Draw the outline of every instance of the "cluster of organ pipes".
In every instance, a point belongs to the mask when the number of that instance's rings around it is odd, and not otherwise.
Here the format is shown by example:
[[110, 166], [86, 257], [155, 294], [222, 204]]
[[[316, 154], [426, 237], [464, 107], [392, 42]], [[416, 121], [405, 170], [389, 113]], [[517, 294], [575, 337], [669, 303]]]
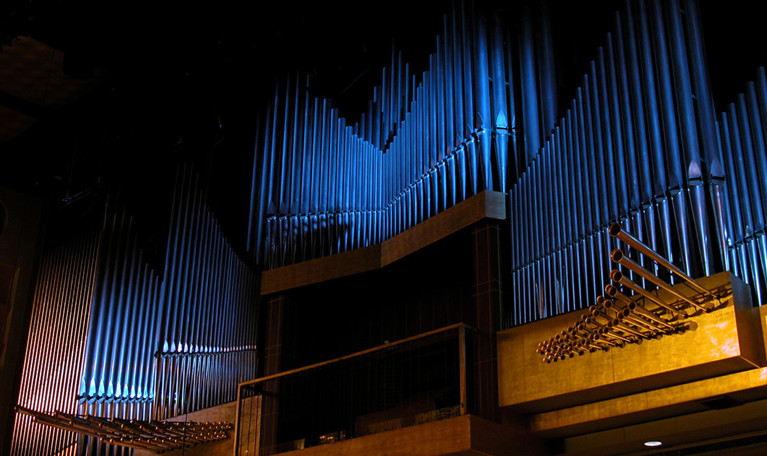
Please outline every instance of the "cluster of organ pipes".
[[475, 9], [474, 2], [459, 3], [452, 15], [445, 16], [442, 33], [436, 40], [436, 52], [429, 56], [427, 70], [416, 76], [399, 56], [392, 59], [391, 68], [383, 69], [382, 80], [359, 123], [347, 122], [327, 101], [311, 97], [297, 76], [279, 88], [258, 133], [254, 163], [249, 248], [261, 265], [267, 269], [381, 242], [482, 190], [507, 190], [509, 151], [514, 149], [514, 86], [511, 80], [511, 59], [504, 29], [498, 20], [489, 21]]
[[[723, 303], [716, 291], [708, 290], [675, 266], [614, 223], [609, 227], [610, 235], [619, 239], [651, 261], [681, 279], [694, 294], [684, 294], [656, 275], [625, 256], [621, 249], [612, 250], [611, 257], [612, 261], [624, 266], [672, 296], [668, 301], [657, 294], [648, 292], [616, 269], [611, 270], [610, 277], [616, 284], [606, 284], [603, 295], [597, 296], [595, 305], [591, 305], [576, 323], [550, 338], [539, 343], [537, 349], [544, 362], [549, 363], [600, 350], [606, 351], [614, 347], [622, 347], [629, 344], [695, 329], [698, 325], [688, 317], [714, 310]], [[633, 296], [625, 294], [617, 286], [622, 287], [627, 293], [634, 292]]]
[[[427, 71], [417, 75], [395, 54], [359, 123], [346, 122], [327, 100], [312, 98], [297, 76], [280, 87], [259, 130], [255, 155], [248, 248], [261, 267], [267, 269], [381, 242], [485, 188], [509, 193], [512, 304], [502, 308], [502, 328], [582, 308], [600, 294], [610, 273], [609, 252], [616, 246], [606, 231], [610, 223], [619, 222], [690, 276], [703, 276], [729, 269], [753, 287], [756, 302], [761, 303], [767, 291], [767, 245], [765, 227], [767, 184], [767, 85], [763, 68], [739, 98], [717, 117], [705, 64], [699, 5], [693, 0], [626, 0], [618, 4], [609, 29], [568, 105], [557, 108], [550, 37], [525, 16], [514, 28], [484, 13], [474, 4], [456, 2], [439, 35]], [[640, 286], [654, 287], [639, 277]]]
[[[85, 350], [87, 329], [87, 318], [93, 294], [93, 287], [98, 255], [98, 232], [94, 230], [84, 230], [78, 235], [54, 246], [49, 245], [42, 259], [38, 275], [24, 364], [18, 401], [20, 405], [35, 410], [57, 410], [67, 413], [78, 413], [79, 405], [75, 393], [79, 385], [81, 365]], [[66, 448], [74, 448], [77, 442], [75, 434], [59, 429], [33, 425], [30, 415], [16, 413], [11, 455], [42, 455], [63, 453]]]
[[54, 428], [81, 434], [98, 439], [102, 442], [129, 448], [162, 452], [182, 449], [217, 440], [228, 438], [227, 431], [232, 427], [230, 423], [220, 422], [205, 423], [189, 422], [157, 422], [96, 417], [87, 415], [81, 416], [61, 412], [49, 413], [43, 413], [17, 406], [17, 412], [31, 417], [35, 423], [39, 423]]
[[716, 131], [719, 142], [717, 162], [711, 168], [711, 180], [714, 207], [722, 207], [721, 211], [728, 216], [717, 220], [720, 248], [728, 252], [724, 259], [726, 269], [730, 270], [750, 284], [755, 291], [758, 303], [762, 304], [767, 297], [767, 246], [765, 239], [767, 204], [767, 79], [764, 66], [757, 69], [757, 80], [746, 83], [746, 92], [739, 94], [736, 101], [728, 105], [726, 110], [720, 114]]
[[[751, 285], [759, 305], [767, 292], [767, 79], [763, 67], [741, 95], [717, 116], [708, 82], [697, 3], [693, 0], [627, 0], [621, 3], [611, 26], [568, 106], [556, 109], [549, 45], [523, 20], [514, 37], [499, 19], [481, 14], [474, 2], [460, 3], [447, 15], [426, 71], [417, 75], [395, 54], [359, 123], [346, 122], [328, 100], [313, 98], [298, 76], [280, 86], [257, 132], [247, 247], [259, 265], [267, 269], [382, 242], [486, 188], [509, 193], [510, 273], [501, 324], [504, 328], [589, 306], [590, 312], [580, 324], [598, 326], [613, 322], [648, 337], [688, 329], [686, 315], [714, 308], [717, 299], [700, 290], [696, 300], [664, 303], [650, 290], [727, 269]], [[83, 231], [47, 248], [40, 265], [18, 404], [30, 409], [123, 419], [160, 419], [235, 399], [235, 384], [252, 377], [255, 369], [255, 309], [257, 277], [233, 252], [207, 206], [196, 173], [183, 167], [177, 176], [164, 271], [149, 266], [130, 215], [110, 202], [99, 230]], [[30, 416], [18, 414], [14, 428], [12, 454], [100, 453], [101, 445], [61, 430], [32, 428]], [[618, 221], [668, 264], [645, 254], [639, 263], [628, 260], [608, 228]], [[613, 336], [583, 349], [623, 344], [640, 337], [616, 328]], [[584, 332], [577, 324], [570, 333]]]
[[[697, 6], [694, 1], [627, 1], [614, 17], [613, 31], [608, 33], [571, 103], [534, 158], [510, 191], [512, 232], [513, 245], [512, 258], [512, 279], [517, 307], [505, 311], [503, 325], [510, 326], [581, 308], [601, 293], [610, 271], [608, 253], [616, 246], [606, 233], [609, 223], [620, 221], [653, 249], [691, 276], [708, 275], [727, 266], [730, 246], [718, 240], [730, 215], [721, 202], [722, 180], [732, 183], [734, 179], [720, 174], [721, 168], [713, 104], [704, 63]], [[643, 277], [640, 284], [650, 286]]]
[[[148, 260], [135, 219], [117, 197], [108, 197], [99, 228], [62, 241], [62, 247], [48, 248], [38, 281], [18, 405], [39, 412], [58, 412], [119, 419], [159, 420], [235, 400], [237, 384], [255, 376], [257, 275], [233, 250], [207, 205], [204, 187], [192, 166], [180, 165], [176, 178], [163, 271], [156, 271]], [[95, 438], [77, 436], [59, 429], [48, 430], [32, 424], [28, 415], [17, 414], [14, 430], [12, 455], [51, 454], [67, 449], [94, 455], [105, 451]]]

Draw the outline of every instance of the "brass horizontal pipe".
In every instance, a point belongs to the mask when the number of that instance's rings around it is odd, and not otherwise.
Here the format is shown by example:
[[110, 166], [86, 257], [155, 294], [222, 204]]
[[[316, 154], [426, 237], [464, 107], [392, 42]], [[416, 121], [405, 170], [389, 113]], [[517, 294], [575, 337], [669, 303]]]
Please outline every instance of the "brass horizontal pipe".
[[598, 322], [595, 317], [591, 316], [587, 316], [584, 320], [584, 324], [591, 325], [593, 325], [597, 327], [596, 329], [602, 328], [605, 326], [604, 325]]
[[[612, 308], [612, 303], [606, 304], [607, 299], [603, 296], [597, 296], [597, 306], [605, 311], [605, 315], [611, 319], [617, 316], [617, 311]], [[607, 312], [610, 311], [615, 315], [610, 315], [612, 314]]]
[[[608, 327], [600, 331], [599, 338], [602, 339], [603, 337], [607, 337], [615, 339], [619, 339], [621, 341], [625, 343], [629, 343], [633, 342], [629, 339], [628, 339], [616, 334], [612, 331], [610, 327]], [[617, 345], [618, 346], [622, 347], [622, 343]]]
[[[617, 318], [629, 320], [633, 324], [639, 324], [645, 327], [649, 327], [653, 330], [657, 329], [657, 323], [652, 324], [638, 317], [638, 312], [635, 316], [635, 311], [637, 308], [637, 304], [631, 301], [622, 302], [623, 306], [619, 305], [613, 300], [606, 298], [602, 301], [605, 308], [611, 308], [615, 310]], [[608, 284], [606, 288], [611, 287], [616, 288], [613, 286]]]
[[627, 322], [635, 326], [640, 327], [644, 330], [652, 332], [662, 331], [666, 330], [653, 322], [645, 320], [627, 308], [623, 308], [623, 309], [620, 313], [622, 320]]
[[705, 288], [687, 274], [633, 236], [624, 230], [619, 223], [613, 223], [609, 228], [610, 235], [619, 239], [675, 274], [682, 278], [694, 289], [699, 292], [711, 297], [716, 300], [720, 299], [715, 294]]
[[634, 336], [638, 338], [645, 338], [644, 334], [629, 327], [622, 322], [622, 320], [616, 318], [611, 322], [610, 327], [611, 327]]
[[605, 293], [609, 296], [613, 297], [626, 305], [632, 312], [636, 312], [641, 315], [653, 321], [658, 324], [673, 330], [675, 327], [662, 320], [662, 319], [638, 304], [633, 300], [619, 291], [618, 288], [611, 284], [607, 284], [605, 288]]
[[610, 254], [611, 260], [624, 266], [632, 270], [659, 287], [696, 308], [703, 311], [710, 311], [707, 308], [700, 305], [693, 300], [683, 295], [676, 290], [669, 284], [651, 273], [624, 255], [621, 249], [615, 249]]
[[615, 282], [625, 286], [648, 300], [670, 312], [673, 315], [682, 318], [688, 318], [687, 314], [664, 303], [659, 299], [636, 284], [624, 276], [620, 270], [611, 270], [610, 278]]

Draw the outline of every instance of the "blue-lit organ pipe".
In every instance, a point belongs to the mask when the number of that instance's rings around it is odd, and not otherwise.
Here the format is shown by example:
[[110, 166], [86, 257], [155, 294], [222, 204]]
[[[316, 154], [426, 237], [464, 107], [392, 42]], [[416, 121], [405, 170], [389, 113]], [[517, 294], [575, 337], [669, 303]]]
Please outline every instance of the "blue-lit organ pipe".
[[[98, 255], [98, 237], [96, 232], [84, 231], [78, 236], [47, 247], [43, 257], [37, 281], [19, 394], [19, 405], [36, 410], [49, 411], [57, 410], [69, 413], [78, 413], [76, 393], [80, 379], [81, 365], [86, 344], [87, 328]], [[33, 424], [27, 415], [17, 414], [12, 438], [11, 455], [48, 454], [60, 454], [77, 443], [76, 434], [38, 424]]]
[[[757, 80], [720, 119], [718, 134], [724, 150], [711, 175], [712, 158], [717, 158], [718, 143], [706, 129], [717, 131], [709, 112], [711, 98], [698, 50], [696, 15], [686, 16], [679, 2], [649, 1], [626, 1], [622, 10], [616, 13], [612, 32], [607, 34], [571, 104], [538, 150], [526, 150], [533, 159], [510, 190], [512, 243], [524, 244], [512, 248], [512, 281], [516, 288], [514, 304], [503, 312], [505, 328], [591, 305], [608, 281], [609, 252], [616, 242], [606, 235], [606, 227], [615, 220], [627, 225], [632, 233], [690, 273], [698, 276], [724, 269], [725, 264], [738, 261], [737, 268], [754, 285], [761, 303], [767, 254], [764, 241], [764, 204], [760, 182], [764, 174], [764, 99]], [[721, 241], [722, 249], [713, 248], [711, 226], [731, 233], [732, 239]], [[543, 80], [533, 74], [526, 76], [531, 86], [525, 90], [538, 93], [532, 82]], [[730, 221], [730, 206], [741, 221]], [[536, 69], [530, 64], [522, 73]], [[707, 193], [716, 197], [707, 202]]]
[[767, 114], [767, 79], [764, 67], [757, 69], [757, 79], [746, 84], [746, 92], [738, 96], [719, 117], [717, 133], [721, 146], [721, 158], [723, 185], [719, 185], [720, 194], [714, 194], [714, 202], [720, 204], [726, 217], [721, 222], [725, 231], [725, 242], [733, 270], [753, 287], [759, 303], [763, 303], [767, 286], [767, 246], [765, 242], [764, 214], [767, 208], [764, 198], [762, 183], [767, 175], [767, 163], [765, 145], [767, 141], [767, 130], [765, 121]]
[[250, 228], [249, 247], [256, 262], [266, 269], [380, 243], [482, 190], [507, 191], [517, 160], [509, 160], [509, 154], [515, 152], [514, 80], [505, 43], [509, 34], [499, 21], [489, 19], [472, 4], [457, 2], [454, 14], [444, 16], [443, 29], [435, 41], [435, 52], [429, 56], [427, 70], [415, 76], [399, 54], [392, 53], [391, 66], [381, 70], [382, 85], [375, 87], [367, 110], [355, 124], [341, 117], [328, 101], [310, 97], [303, 78], [292, 76], [280, 82], [258, 131], [252, 183], [251, 218], [259, 222]]
[[256, 331], [257, 275], [237, 255], [225, 237], [220, 226], [205, 202], [205, 193], [198, 176], [190, 167], [181, 167], [176, 182], [176, 200], [171, 218], [171, 230], [168, 247], [166, 270], [172, 272], [162, 285], [160, 307], [167, 311], [158, 316], [159, 327], [153, 379], [156, 385], [153, 414], [155, 419], [162, 419], [236, 399], [236, 384], [255, 375], [256, 363], [255, 349]]
[[[80, 387], [76, 394], [81, 403], [81, 413], [107, 413], [111, 416], [124, 417], [149, 416], [150, 405], [153, 399], [152, 354], [158, 344], [156, 329], [160, 314], [159, 293], [160, 277], [147, 263], [144, 250], [140, 245], [140, 233], [136, 230], [134, 219], [119, 202], [119, 198], [111, 198], [106, 210], [105, 223], [99, 236], [101, 254], [98, 260], [98, 271], [94, 282], [95, 290], [91, 307], [86, 353], [83, 359]], [[96, 404], [111, 404], [100, 412]]]
[[[36, 410], [86, 414], [98, 416], [143, 419], [161, 419], [235, 400], [237, 384], [256, 375], [256, 314], [258, 281], [256, 273], [242, 261], [228, 242], [206, 202], [205, 192], [197, 173], [189, 166], [179, 167], [172, 202], [166, 254], [161, 276], [148, 262], [135, 219], [115, 195], [108, 198], [100, 226], [46, 249], [37, 287], [19, 404]], [[90, 439], [32, 424], [20, 415], [14, 431], [14, 454], [59, 454], [70, 446], [80, 454], [120, 454], [124, 451]]]

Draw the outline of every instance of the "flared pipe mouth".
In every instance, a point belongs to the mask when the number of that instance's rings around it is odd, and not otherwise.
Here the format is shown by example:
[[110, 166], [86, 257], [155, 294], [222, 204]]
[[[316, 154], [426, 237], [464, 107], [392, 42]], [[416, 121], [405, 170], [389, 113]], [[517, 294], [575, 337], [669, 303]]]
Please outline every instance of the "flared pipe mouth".
[[616, 282], [620, 282], [623, 277], [623, 276], [622, 272], [616, 269], [617, 270], [612, 270], [610, 273], [610, 279]]
[[[610, 235], [620, 240], [629, 245], [641, 253], [667, 269], [673, 273], [687, 281], [689, 285], [697, 291], [712, 298], [716, 301], [719, 300], [718, 296], [701, 285], [686, 273], [636, 238], [622, 229], [620, 224], [616, 222], [610, 225], [608, 229]], [[625, 255], [621, 255], [617, 259], [613, 258], [613, 261], [617, 262]], [[612, 259], [613, 253], [610, 254]]]

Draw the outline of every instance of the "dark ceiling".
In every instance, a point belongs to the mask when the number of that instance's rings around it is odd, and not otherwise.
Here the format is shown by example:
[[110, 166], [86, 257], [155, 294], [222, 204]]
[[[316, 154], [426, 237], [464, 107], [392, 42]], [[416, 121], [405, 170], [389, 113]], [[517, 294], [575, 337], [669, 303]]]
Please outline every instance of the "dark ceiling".
[[381, 67], [388, 64], [393, 43], [416, 63], [425, 59], [450, 2], [426, 11], [401, 0], [381, 4], [304, 2], [184, 2], [144, 2], [12, 1], [0, 5], [0, 30], [4, 46], [0, 56], [0, 124], [1, 184], [54, 198], [62, 206], [82, 195], [90, 195], [106, 181], [128, 187], [138, 201], [161, 191], [158, 186], [171, 179], [172, 164], [187, 154], [208, 169], [214, 203], [232, 238], [244, 237], [256, 120], [272, 97], [276, 81], [298, 71], [310, 78], [312, 94], [331, 98], [343, 115], [356, 119], [378, 82]]
[[[169, 181], [169, 165], [181, 156], [193, 156], [211, 171], [213, 202], [234, 240], [244, 238], [256, 121], [272, 95], [276, 80], [298, 70], [309, 77], [312, 94], [330, 98], [343, 116], [355, 121], [380, 80], [380, 68], [389, 64], [393, 44], [417, 72], [422, 71], [451, 0], [430, 3], [398, 0], [383, 2], [203, 2], [96, 2], [57, 0], [7, 0], [0, 5], [0, 37], [4, 45], [0, 54], [0, 184], [50, 197], [62, 205], [94, 192], [106, 179], [127, 186], [140, 199], [158, 193], [157, 184]], [[715, 95], [722, 100], [730, 99], [754, 73], [755, 65], [764, 64], [765, 34], [750, 2], [701, 0]], [[557, 50], [560, 96], [567, 99], [610, 24], [615, 0], [551, 0], [554, 41]], [[524, 0], [483, 0], [483, 4], [505, 15], [513, 23]]]

